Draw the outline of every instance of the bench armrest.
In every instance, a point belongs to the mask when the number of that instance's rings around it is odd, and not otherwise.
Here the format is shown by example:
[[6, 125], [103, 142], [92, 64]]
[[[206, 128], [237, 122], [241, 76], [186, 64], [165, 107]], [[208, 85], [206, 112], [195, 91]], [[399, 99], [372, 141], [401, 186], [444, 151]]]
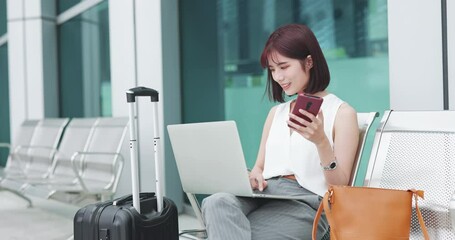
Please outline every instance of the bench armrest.
[[124, 157], [120, 153], [102, 152], [75, 152], [71, 158], [71, 162], [73, 170], [78, 179], [81, 186], [86, 192], [90, 192], [85, 181], [82, 176], [83, 170], [79, 167], [83, 166], [86, 160], [83, 156], [113, 156], [114, 160], [112, 163], [112, 168], [118, 165], [117, 172], [112, 178], [109, 184], [104, 187], [106, 189], [111, 188], [112, 186], [116, 187], [118, 183], [123, 166], [124, 162]]
[[13, 161], [17, 161], [19, 166], [20, 170], [24, 176], [26, 176], [26, 172], [27, 164], [22, 157], [26, 156], [33, 157], [35, 156], [33, 154], [25, 153], [21, 152], [23, 151], [36, 150], [45, 150], [49, 152], [49, 158], [52, 162], [54, 155], [59, 151], [55, 148], [46, 146], [36, 146], [24, 145], [20, 145], [15, 147], [13, 151], [10, 155], [10, 160]]

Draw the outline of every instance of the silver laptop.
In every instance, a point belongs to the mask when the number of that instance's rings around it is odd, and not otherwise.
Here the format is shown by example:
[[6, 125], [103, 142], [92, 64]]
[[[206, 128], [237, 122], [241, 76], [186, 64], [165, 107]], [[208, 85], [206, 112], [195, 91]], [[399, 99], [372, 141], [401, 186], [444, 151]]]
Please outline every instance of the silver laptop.
[[231, 193], [238, 196], [267, 198], [288, 199], [301, 199], [301, 197], [281, 195], [275, 195], [265, 194], [258, 191], [253, 191], [250, 185], [247, 168], [239, 136], [235, 121], [221, 121], [219, 122], [211, 122], [169, 125], [167, 127], [183, 188], [186, 193], [205, 194], [211, 194], [221, 192]]

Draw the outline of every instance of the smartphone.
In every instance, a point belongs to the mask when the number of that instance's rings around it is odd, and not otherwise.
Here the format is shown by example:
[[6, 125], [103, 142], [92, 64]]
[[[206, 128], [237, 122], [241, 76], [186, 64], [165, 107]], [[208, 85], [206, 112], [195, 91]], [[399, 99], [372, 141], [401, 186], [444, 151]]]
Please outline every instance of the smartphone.
[[[323, 101], [323, 98], [315, 96], [302, 93], [299, 93], [297, 97], [295, 106], [294, 107], [292, 113], [304, 119], [309, 122], [311, 122], [311, 120], [298, 111], [300, 110], [298, 109], [302, 109], [312, 114], [315, 116], [317, 115], [319, 111]], [[306, 127], [306, 126], [290, 118], [290, 122], [291, 121], [302, 126]]]

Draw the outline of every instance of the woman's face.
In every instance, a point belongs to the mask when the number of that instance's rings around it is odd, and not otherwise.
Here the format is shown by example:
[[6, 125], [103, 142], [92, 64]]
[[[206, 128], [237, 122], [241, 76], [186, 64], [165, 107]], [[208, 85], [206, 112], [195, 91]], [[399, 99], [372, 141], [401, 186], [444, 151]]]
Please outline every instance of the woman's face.
[[[289, 58], [284, 56], [277, 52], [274, 52], [269, 55], [268, 60], [269, 65], [268, 67], [272, 75], [274, 81], [276, 81], [282, 88], [284, 92], [288, 95], [293, 95], [297, 93], [301, 92], [305, 89], [308, 84], [310, 77], [310, 70], [312, 66], [312, 61], [308, 61], [312, 58], [310, 57], [304, 61], [305, 69], [302, 65], [300, 60]], [[311, 65], [308, 64], [311, 62]]]

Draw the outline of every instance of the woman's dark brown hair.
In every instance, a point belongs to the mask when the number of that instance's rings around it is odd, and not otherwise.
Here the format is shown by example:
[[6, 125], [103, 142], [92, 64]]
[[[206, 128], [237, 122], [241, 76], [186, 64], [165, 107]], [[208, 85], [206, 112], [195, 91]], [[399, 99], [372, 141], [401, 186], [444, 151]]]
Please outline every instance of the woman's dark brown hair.
[[308, 84], [304, 91], [305, 93], [312, 94], [326, 89], [330, 81], [330, 75], [327, 63], [317, 40], [314, 34], [307, 26], [300, 24], [289, 24], [279, 28], [272, 33], [266, 43], [260, 59], [261, 64], [263, 68], [267, 68], [268, 76], [266, 91], [270, 100], [277, 102], [284, 102], [284, 92], [279, 84], [273, 80], [271, 72], [268, 68], [269, 65], [268, 60], [271, 55], [276, 52], [288, 58], [300, 60], [303, 68], [304, 61], [310, 54], [313, 61], [313, 66], [310, 70], [310, 79]]

